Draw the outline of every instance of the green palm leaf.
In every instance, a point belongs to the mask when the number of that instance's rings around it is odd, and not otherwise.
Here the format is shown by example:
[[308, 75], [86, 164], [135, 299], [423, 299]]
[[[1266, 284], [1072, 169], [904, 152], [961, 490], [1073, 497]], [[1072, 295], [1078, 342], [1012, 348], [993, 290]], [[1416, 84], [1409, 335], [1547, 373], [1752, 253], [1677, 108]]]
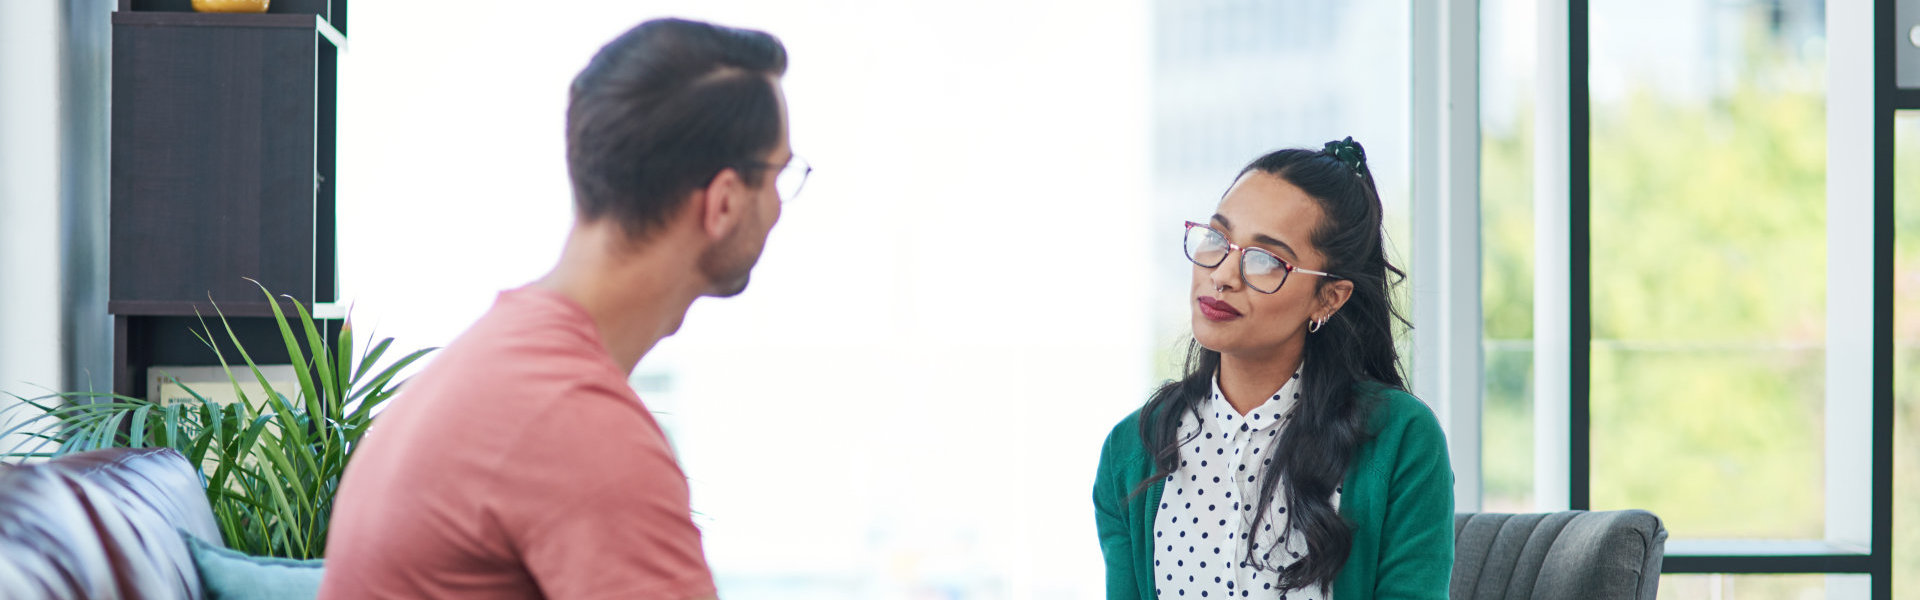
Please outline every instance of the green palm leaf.
[[[0, 462], [14, 462], [111, 447], [168, 447], [182, 452], [199, 472], [217, 523], [228, 546], [249, 554], [313, 559], [323, 555], [333, 496], [352, 454], [381, 406], [403, 385], [400, 376], [434, 349], [417, 350], [385, 364], [393, 339], [378, 339], [356, 356], [350, 326], [343, 326], [334, 340], [326, 340], [311, 313], [296, 301], [291, 315], [281, 309], [280, 299], [262, 287], [275, 315], [285, 347], [298, 376], [298, 390], [276, 390], [216, 305], [217, 328], [205, 319], [193, 334], [211, 349], [239, 400], [224, 406], [182, 384], [192, 401], [161, 405], [144, 399], [95, 392], [50, 394], [33, 398], [13, 396], [19, 402], [0, 412], [0, 439], [20, 440], [0, 450]], [[236, 351], [238, 362], [230, 362], [214, 332], [220, 331]]]

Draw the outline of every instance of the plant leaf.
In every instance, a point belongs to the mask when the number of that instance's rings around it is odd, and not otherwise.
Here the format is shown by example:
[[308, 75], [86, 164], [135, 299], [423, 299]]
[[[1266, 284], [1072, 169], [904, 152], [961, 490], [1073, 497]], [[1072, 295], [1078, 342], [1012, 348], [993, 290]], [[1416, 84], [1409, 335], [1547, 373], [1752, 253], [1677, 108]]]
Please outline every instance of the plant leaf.
[[384, 338], [377, 343], [361, 358], [352, 381], [357, 384], [376, 363], [393, 343], [393, 338]]
[[147, 427], [149, 415], [153, 405], [143, 405], [134, 410], [131, 420], [131, 429], [128, 438], [130, 444], [145, 446], [152, 446], [151, 441], [147, 439]]
[[351, 377], [353, 370], [353, 360], [352, 349], [353, 345], [351, 319], [342, 320], [342, 326], [337, 336], [335, 356], [333, 393], [329, 394], [326, 413], [329, 418], [337, 418], [341, 415], [346, 395], [350, 389]]

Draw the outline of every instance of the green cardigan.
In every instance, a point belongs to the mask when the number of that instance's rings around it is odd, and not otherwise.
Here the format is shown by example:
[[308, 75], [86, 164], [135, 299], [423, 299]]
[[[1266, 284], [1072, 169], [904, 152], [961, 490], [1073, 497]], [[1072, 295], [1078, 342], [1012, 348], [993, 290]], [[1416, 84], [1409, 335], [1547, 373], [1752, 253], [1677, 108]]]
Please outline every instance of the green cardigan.
[[[1331, 594], [1338, 600], [1447, 599], [1453, 556], [1453, 479], [1444, 436], [1431, 409], [1404, 391], [1370, 385], [1360, 388], [1361, 401], [1373, 402], [1370, 426], [1374, 437], [1359, 448], [1343, 484], [1339, 512], [1350, 525], [1354, 540], [1349, 558], [1335, 579]], [[1155, 598], [1152, 536], [1163, 484], [1157, 481], [1141, 494], [1129, 498], [1134, 487], [1154, 473], [1138, 429], [1139, 410], [1114, 427], [1103, 447], [1093, 494], [1101, 546], [1105, 559], [1108, 600], [1145, 600]]]

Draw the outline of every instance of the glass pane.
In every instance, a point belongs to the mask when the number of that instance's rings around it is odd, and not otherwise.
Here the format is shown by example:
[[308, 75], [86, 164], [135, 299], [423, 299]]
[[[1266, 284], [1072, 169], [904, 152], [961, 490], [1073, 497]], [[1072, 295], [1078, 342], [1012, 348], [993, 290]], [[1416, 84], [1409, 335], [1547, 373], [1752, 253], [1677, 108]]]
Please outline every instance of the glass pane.
[[1911, 597], [1920, 591], [1920, 526], [1920, 476], [1920, 420], [1920, 371], [1920, 112], [1904, 111], [1896, 119], [1895, 197], [1896, 201], [1895, 249], [1894, 378], [1895, 395], [1894, 478], [1894, 523], [1893, 560], [1894, 597]]
[[1687, 575], [1662, 575], [1657, 596], [1663, 598], [1730, 600], [1820, 600], [1824, 599], [1847, 600], [1863, 597], [1868, 581], [1865, 575], [1760, 575], [1691, 574]]
[[1735, 4], [1710, 0], [1632, 0], [1593, 4], [1591, 49], [1592, 503], [1595, 509], [1642, 508], [1656, 512], [1680, 538], [1818, 538], [1824, 536], [1823, 351], [1825, 336], [1825, 77], [1823, 4], [1810, 0]]
[[1533, 329], [1534, 241], [1532, 179], [1535, 17], [1531, 0], [1483, 0], [1481, 14], [1481, 237], [1484, 376], [1482, 427], [1483, 510], [1490, 512], [1534, 512], [1533, 463]]
[[1152, 201], [1150, 226], [1156, 375], [1172, 378], [1180, 368], [1190, 330], [1191, 309], [1185, 284], [1192, 266], [1178, 250], [1183, 220], [1205, 221], [1242, 167], [1265, 152], [1287, 147], [1319, 148], [1325, 142], [1350, 136], [1364, 145], [1385, 206], [1392, 262], [1407, 267], [1407, 137], [1408, 86], [1407, 3], [1384, 0], [1330, 3], [1235, 0], [1199, 3], [1174, 0], [1152, 1]]

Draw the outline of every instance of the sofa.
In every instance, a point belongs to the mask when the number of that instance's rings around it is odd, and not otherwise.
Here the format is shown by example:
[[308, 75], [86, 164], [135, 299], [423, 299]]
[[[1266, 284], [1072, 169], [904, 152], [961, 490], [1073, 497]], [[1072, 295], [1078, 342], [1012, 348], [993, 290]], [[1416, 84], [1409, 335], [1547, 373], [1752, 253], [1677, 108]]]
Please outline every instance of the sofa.
[[89, 598], [98, 599], [200, 599], [206, 595], [183, 531], [217, 546], [222, 538], [198, 475], [186, 458], [172, 449], [140, 448], [92, 451], [21, 466], [0, 465], [0, 597], [16, 600]]

